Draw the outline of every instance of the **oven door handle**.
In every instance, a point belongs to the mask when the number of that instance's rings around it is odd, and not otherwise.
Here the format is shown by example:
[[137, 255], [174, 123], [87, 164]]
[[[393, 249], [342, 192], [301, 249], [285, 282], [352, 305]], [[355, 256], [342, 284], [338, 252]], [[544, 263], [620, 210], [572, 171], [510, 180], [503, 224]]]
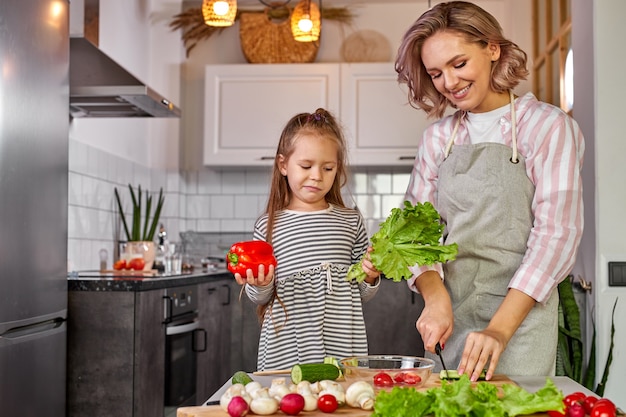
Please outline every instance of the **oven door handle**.
[[200, 328], [200, 323], [197, 321], [192, 321], [194, 322], [179, 325], [169, 326], [166, 327], [166, 335], [169, 336], [181, 334], [191, 332], [195, 330]]

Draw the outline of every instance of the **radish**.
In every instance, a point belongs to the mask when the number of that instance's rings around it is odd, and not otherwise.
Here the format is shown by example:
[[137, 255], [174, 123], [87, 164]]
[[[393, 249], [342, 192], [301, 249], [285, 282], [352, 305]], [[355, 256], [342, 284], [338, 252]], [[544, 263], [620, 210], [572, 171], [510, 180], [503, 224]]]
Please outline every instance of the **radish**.
[[227, 411], [230, 417], [243, 417], [247, 415], [249, 411], [249, 406], [245, 399], [241, 396], [234, 396], [230, 401], [228, 405]]
[[291, 393], [283, 396], [280, 402], [280, 410], [284, 413], [288, 415], [297, 415], [303, 410], [305, 405], [305, 401], [304, 397], [300, 394], [296, 393]]

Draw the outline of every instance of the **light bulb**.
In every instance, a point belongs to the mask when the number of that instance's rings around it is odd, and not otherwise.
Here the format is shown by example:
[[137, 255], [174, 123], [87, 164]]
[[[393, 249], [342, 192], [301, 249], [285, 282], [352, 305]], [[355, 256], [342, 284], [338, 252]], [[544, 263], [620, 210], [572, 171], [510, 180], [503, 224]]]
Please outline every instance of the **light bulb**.
[[311, 31], [313, 26], [313, 21], [309, 18], [304, 18], [298, 21], [298, 27], [302, 32], [307, 33]]
[[216, 15], [220, 16], [224, 16], [228, 13], [229, 9], [229, 5], [227, 1], [216, 1], [213, 6], [213, 9]]

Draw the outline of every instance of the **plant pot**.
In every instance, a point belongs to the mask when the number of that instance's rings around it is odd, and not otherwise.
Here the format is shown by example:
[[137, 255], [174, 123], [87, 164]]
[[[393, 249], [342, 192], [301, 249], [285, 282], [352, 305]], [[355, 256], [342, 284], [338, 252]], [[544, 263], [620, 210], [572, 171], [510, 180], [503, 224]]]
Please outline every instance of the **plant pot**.
[[144, 271], [148, 271], [152, 269], [154, 263], [156, 252], [156, 246], [154, 242], [148, 241], [133, 241], [121, 244], [120, 258], [126, 260], [127, 264], [132, 258], [141, 258], [145, 261]]

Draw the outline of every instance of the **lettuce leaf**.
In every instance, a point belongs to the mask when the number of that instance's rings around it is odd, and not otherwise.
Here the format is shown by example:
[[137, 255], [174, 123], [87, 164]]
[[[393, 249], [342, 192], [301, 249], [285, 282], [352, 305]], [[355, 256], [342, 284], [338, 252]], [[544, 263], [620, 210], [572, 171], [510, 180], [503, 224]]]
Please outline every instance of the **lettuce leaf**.
[[465, 416], [508, 417], [531, 414], [553, 410], [563, 412], [564, 408], [563, 399], [563, 393], [556, 387], [551, 379], [547, 378], [545, 386], [535, 393], [531, 393], [514, 384], [505, 384], [501, 385], [502, 395], [495, 385], [485, 381], [473, 385], [467, 375], [462, 375], [459, 380], [451, 382], [443, 381], [440, 387], [431, 388], [424, 392], [417, 391], [413, 388], [406, 388], [394, 387], [391, 392], [380, 391], [376, 398], [372, 417], [418, 417], [425, 416], [446, 417]]
[[[440, 244], [442, 237], [444, 226], [441, 222], [439, 213], [430, 202], [412, 204], [405, 200], [403, 209], [393, 208], [390, 214], [380, 226], [379, 230], [371, 237], [371, 245], [373, 250], [370, 254], [370, 258], [374, 266], [387, 278], [398, 282], [404, 279], [409, 279], [412, 275], [409, 267], [416, 265], [422, 266], [454, 260], [458, 251], [457, 244], [444, 245]], [[352, 265], [348, 271], [346, 279], [361, 282], [366, 278], [361, 259], [359, 263]]]

